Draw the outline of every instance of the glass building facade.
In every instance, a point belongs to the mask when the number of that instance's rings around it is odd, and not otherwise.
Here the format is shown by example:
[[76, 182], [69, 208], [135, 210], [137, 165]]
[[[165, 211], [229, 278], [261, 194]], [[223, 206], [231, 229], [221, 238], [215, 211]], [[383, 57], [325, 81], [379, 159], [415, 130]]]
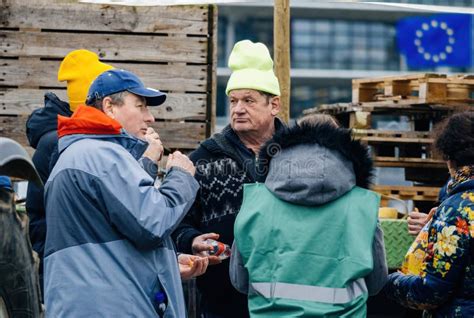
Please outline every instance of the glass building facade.
[[[292, 12], [291, 23], [291, 64], [292, 70], [305, 70], [308, 75], [313, 71], [339, 71], [339, 73], [358, 71], [382, 71], [405, 72], [409, 71], [432, 72], [472, 72], [473, 68], [438, 68], [408, 69], [397, 49], [396, 40], [396, 20], [384, 18], [384, 14], [380, 14], [381, 20], [345, 18], [343, 13], [325, 18], [308, 18], [307, 14], [303, 17], [299, 17]], [[243, 15], [233, 23], [229, 23], [229, 17], [219, 14], [218, 28], [219, 32], [218, 66], [222, 68], [226, 67], [228, 55], [234, 43], [227, 43], [231, 31], [232, 41], [236, 42], [243, 39], [248, 39], [265, 43], [272, 52], [273, 44], [273, 20], [271, 14], [267, 17], [254, 17], [251, 12], [255, 8], [249, 7], [248, 14]], [[292, 79], [291, 102], [291, 118], [299, 117], [304, 109], [327, 103], [346, 102], [351, 101], [351, 82], [349, 78], [337, 81], [326, 80], [312, 81], [311, 75], [304, 80]], [[401, 1], [393, 0], [388, 2], [419, 4], [430, 4], [450, 6], [465, 6], [470, 7], [474, 5], [473, 0], [421, 0]], [[226, 116], [225, 78], [218, 82], [218, 116]], [[377, 12], [371, 12], [371, 15], [377, 15]], [[318, 10], [311, 8], [307, 10]]]
[[395, 30], [393, 25], [389, 23], [335, 20], [315, 20], [294, 18], [291, 23], [292, 37], [291, 52], [293, 68], [301, 68], [332, 69], [345, 70], [349, 69], [372, 70], [398, 70], [400, 66], [399, 58], [395, 51], [394, 42]]

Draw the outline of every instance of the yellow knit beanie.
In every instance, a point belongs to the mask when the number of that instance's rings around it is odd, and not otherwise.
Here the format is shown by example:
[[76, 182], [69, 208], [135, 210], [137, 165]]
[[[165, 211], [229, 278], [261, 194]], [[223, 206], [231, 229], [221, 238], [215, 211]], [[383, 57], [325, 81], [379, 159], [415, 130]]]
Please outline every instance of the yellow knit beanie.
[[96, 53], [87, 50], [81, 49], [70, 52], [67, 54], [61, 63], [58, 73], [58, 81], [67, 81], [67, 92], [69, 100], [70, 109], [73, 111], [80, 105], [85, 104], [86, 97], [90, 86], [97, 76], [106, 71], [115, 68], [110, 65], [100, 62]]
[[280, 94], [279, 82], [273, 71], [273, 62], [268, 49], [263, 43], [254, 43], [249, 40], [244, 40], [236, 43], [230, 55], [228, 65], [233, 71], [228, 81], [226, 89], [227, 96], [231, 90], [240, 89], [253, 89], [279, 96]]

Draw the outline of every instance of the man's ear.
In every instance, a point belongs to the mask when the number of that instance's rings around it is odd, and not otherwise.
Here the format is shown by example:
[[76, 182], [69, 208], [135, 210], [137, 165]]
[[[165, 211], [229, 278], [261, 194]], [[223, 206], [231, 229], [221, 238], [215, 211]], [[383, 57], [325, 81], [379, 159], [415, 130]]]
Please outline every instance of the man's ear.
[[113, 119], [115, 118], [113, 111], [114, 111], [112, 102], [110, 97], [105, 97], [102, 101], [102, 111], [108, 116]]
[[271, 108], [272, 106], [271, 113], [274, 117], [275, 116], [280, 112], [280, 96], [275, 96], [270, 100]]

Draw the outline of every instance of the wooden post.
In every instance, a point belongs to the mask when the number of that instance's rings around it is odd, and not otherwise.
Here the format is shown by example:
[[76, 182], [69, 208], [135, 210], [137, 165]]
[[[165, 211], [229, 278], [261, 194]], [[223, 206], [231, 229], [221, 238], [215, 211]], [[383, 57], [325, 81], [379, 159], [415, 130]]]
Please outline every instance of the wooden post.
[[289, 122], [290, 106], [290, 91], [291, 87], [290, 72], [291, 67], [290, 60], [290, 0], [275, 0], [274, 5], [274, 50], [275, 72], [280, 84], [281, 96], [281, 109], [279, 117], [286, 122]]

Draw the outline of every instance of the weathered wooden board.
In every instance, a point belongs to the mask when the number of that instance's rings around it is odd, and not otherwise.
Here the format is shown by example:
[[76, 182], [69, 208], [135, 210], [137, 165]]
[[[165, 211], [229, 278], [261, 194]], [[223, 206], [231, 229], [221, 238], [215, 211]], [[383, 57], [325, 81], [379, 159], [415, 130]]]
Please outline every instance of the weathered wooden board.
[[[206, 100], [207, 96], [204, 94], [169, 93], [166, 102], [162, 105], [158, 107], [150, 107], [152, 112], [157, 119], [175, 120], [206, 120]], [[43, 107], [44, 103], [44, 94], [47, 92], [53, 92], [62, 100], [67, 101], [67, 97], [66, 90], [47, 90], [25, 89], [0, 88], [0, 114], [5, 115], [22, 115], [29, 114], [35, 109]]]
[[403, 200], [426, 201], [435, 201], [438, 199], [438, 195], [440, 188], [438, 187], [409, 186], [380, 185], [376, 185], [371, 188], [375, 191], [382, 194], [396, 197]]
[[53, 1], [43, 0], [3, 0], [0, 15], [0, 26], [6, 28], [34, 28], [56, 30], [89, 31], [118, 32], [163, 33], [198, 35], [208, 35], [208, 25], [209, 11], [207, 6], [195, 6], [143, 7], [103, 5], [80, 3], [73, 1]]
[[[187, 65], [149, 64], [113, 63], [114, 67], [126, 69], [131, 71], [138, 75], [145, 84], [150, 87], [166, 91], [176, 91], [207, 92], [207, 67], [198, 65]], [[14, 59], [0, 59], [1, 70], [0, 75], [0, 85], [16, 86], [33, 88], [38, 87], [65, 87], [65, 83], [61, 83], [57, 81], [57, 72], [61, 61], [47, 61], [34, 58], [25, 58], [20, 60]]]
[[96, 52], [102, 61], [115, 67], [129, 70], [137, 74], [147, 86], [167, 92], [169, 97], [164, 105], [150, 109], [157, 120], [153, 125], [159, 132], [166, 145], [171, 149], [191, 150], [211, 134], [215, 114], [216, 60], [216, 30], [217, 12], [215, 6], [132, 7], [85, 4], [72, 0], [4, 0], [0, 9], [0, 135], [16, 139], [26, 146], [25, 123], [27, 117], [33, 110], [43, 106], [45, 93], [51, 91], [67, 102], [66, 83], [57, 82], [57, 73], [61, 60], [71, 51], [82, 48]]
[[[200, 141], [204, 139], [206, 135], [206, 123], [182, 122], [155, 122], [152, 125], [158, 132], [162, 138], [164, 145], [174, 148], [192, 149], [197, 147]], [[27, 115], [21, 115], [19, 116], [0, 116], [0, 136], [14, 139], [27, 148], [28, 144], [26, 134], [26, 121], [28, 117]]]
[[217, 46], [218, 48], [217, 39], [217, 25], [218, 21], [217, 16], [217, 6], [210, 6], [209, 23], [209, 46], [208, 55], [209, 61], [213, 61], [215, 62], [210, 64], [209, 72], [207, 80], [208, 80], [208, 93], [207, 114], [209, 115], [208, 119], [209, 123], [208, 127], [207, 136], [211, 136], [214, 132], [216, 124], [217, 90]]
[[375, 84], [382, 88], [386, 85], [383, 83], [389, 83], [399, 81], [415, 81], [422, 80], [430, 78], [446, 78], [446, 74], [428, 73], [418, 73], [416, 74], [390, 76], [375, 77], [352, 79], [352, 85], [367, 84]]
[[200, 142], [206, 138], [206, 123], [184, 122], [156, 122], [151, 125], [160, 135], [162, 138], [164, 146], [174, 149], [192, 149], [197, 148]]
[[368, 143], [409, 143], [432, 144], [433, 140], [430, 136], [430, 132], [412, 131], [389, 131], [369, 129], [366, 130], [362, 129], [353, 129], [352, 133], [354, 137]]
[[112, 62], [117, 61], [175, 62], [207, 63], [207, 39], [200, 37], [179, 37], [159, 36], [151, 34], [130, 35], [124, 34], [114, 34], [63, 32], [29, 32], [0, 30], [0, 49], [2, 56], [11, 57], [23, 56], [62, 59], [74, 48], [80, 48], [84, 47], [99, 54], [101, 60]]
[[443, 160], [439, 159], [431, 159], [415, 158], [393, 157], [386, 157], [376, 156], [372, 159], [374, 160], [374, 165], [378, 167], [396, 167], [429, 168], [442, 168], [446, 166], [446, 164]]

